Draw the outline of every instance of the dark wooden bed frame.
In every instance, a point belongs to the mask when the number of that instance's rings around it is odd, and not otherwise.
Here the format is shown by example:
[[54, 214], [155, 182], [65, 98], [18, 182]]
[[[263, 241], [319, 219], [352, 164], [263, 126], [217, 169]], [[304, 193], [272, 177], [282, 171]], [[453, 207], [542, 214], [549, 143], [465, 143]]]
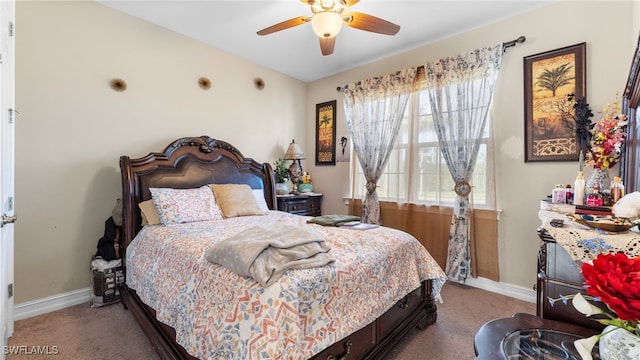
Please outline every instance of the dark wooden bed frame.
[[[270, 209], [276, 209], [275, 181], [273, 172], [269, 163], [259, 163], [250, 158], [245, 158], [238, 149], [228, 143], [205, 136], [178, 139], [171, 143], [160, 153], [151, 153], [144, 157], [132, 159], [128, 156], [121, 156], [120, 163], [123, 191], [123, 240], [121, 246], [124, 254], [128, 244], [132, 241], [141, 228], [141, 217], [138, 204], [151, 198], [149, 187], [193, 188], [212, 183], [247, 183], [254, 189], [264, 189], [265, 200]], [[375, 321], [317, 354], [312, 359], [381, 359], [414, 327], [424, 328], [435, 322], [437, 317], [435, 301], [432, 297], [432, 281], [426, 281]], [[130, 310], [157, 352], [162, 359], [195, 359], [175, 342], [175, 331], [170, 327], [156, 320], [155, 311], [142, 302], [134, 291], [125, 285], [121, 290], [123, 305]]]

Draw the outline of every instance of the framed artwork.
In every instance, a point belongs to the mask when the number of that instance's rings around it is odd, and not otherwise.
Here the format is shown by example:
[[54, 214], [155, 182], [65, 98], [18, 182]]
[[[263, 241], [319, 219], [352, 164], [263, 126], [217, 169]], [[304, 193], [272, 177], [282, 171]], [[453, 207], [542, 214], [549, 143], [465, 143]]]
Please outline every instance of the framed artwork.
[[[525, 162], [542, 161], [577, 161], [579, 157], [580, 143], [576, 131], [573, 104], [575, 99], [586, 99], [586, 42], [558, 49], [524, 57], [524, 95], [525, 117]], [[570, 98], [571, 93], [576, 97]]]
[[322, 103], [316, 105], [316, 165], [335, 165], [336, 161], [336, 100]]

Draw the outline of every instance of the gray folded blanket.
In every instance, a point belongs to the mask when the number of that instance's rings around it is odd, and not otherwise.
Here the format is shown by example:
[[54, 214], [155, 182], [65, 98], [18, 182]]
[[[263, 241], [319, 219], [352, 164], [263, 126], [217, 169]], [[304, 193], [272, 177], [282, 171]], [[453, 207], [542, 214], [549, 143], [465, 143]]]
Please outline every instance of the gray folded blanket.
[[318, 224], [324, 226], [339, 226], [344, 223], [355, 221], [361, 221], [360, 217], [351, 215], [339, 214], [331, 214], [327, 215], [322, 215], [311, 218], [306, 222], [309, 223]]
[[252, 277], [265, 287], [274, 283], [287, 269], [303, 269], [326, 265], [334, 261], [334, 257], [329, 253], [330, 248], [320, 234], [310, 229], [284, 224], [268, 226], [256, 226], [249, 228], [214, 245], [206, 251], [205, 258], [212, 263], [219, 264], [240, 275]]

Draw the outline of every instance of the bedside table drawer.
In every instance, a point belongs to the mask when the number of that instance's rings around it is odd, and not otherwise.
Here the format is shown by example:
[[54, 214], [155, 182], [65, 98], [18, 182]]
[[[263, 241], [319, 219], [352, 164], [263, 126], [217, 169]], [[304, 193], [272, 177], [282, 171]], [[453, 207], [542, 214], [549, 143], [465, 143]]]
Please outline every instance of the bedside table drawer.
[[304, 212], [304, 213], [315, 210], [314, 209], [315, 201], [303, 200], [293, 200], [295, 201], [291, 201], [284, 204], [284, 211], [292, 213], [297, 213]]
[[321, 205], [322, 195], [317, 195], [313, 196], [297, 195], [298, 196], [280, 197], [277, 198], [278, 206], [278, 210], [294, 214], [308, 216], [319, 216], [321, 213]]

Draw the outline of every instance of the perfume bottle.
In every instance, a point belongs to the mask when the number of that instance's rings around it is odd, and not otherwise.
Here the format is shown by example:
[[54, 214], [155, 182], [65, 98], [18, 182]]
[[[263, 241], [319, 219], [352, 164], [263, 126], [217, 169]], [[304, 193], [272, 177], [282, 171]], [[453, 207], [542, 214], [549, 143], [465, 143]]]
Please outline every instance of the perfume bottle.
[[603, 204], [603, 198], [599, 191], [599, 189], [597, 185], [593, 187], [591, 192], [587, 195], [586, 200], [586, 205], [589, 206], [602, 206]]

